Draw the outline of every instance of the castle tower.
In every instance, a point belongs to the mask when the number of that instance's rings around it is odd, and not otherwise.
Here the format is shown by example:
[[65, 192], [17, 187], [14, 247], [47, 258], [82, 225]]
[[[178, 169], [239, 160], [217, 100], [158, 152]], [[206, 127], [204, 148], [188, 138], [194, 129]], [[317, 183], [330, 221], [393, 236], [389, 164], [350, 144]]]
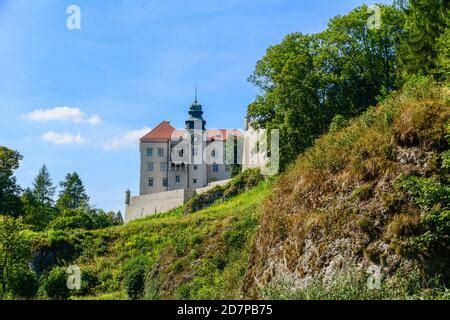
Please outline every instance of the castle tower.
[[188, 188], [193, 189], [205, 186], [207, 185], [207, 167], [203, 157], [203, 153], [206, 147], [206, 141], [207, 137], [205, 128], [206, 122], [201, 115], [203, 115], [202, 106], [198, 101], [197, 96], [197, 87], [195, 90], [195, 99], [188, 111], [189, 117], [185, 122], [187, 132], [188, 130], [191, 137], [191, 162], [188, 166]]
[[189, 117], [185, 122], [187, 131], [188, 130], [193, 130], [195, 129], [204, 131], [206, 122], [203, 118], [202, 115], [203, 115], [202, 106], [198, 101], [197, 96], [197, 87], [195, 90], [195, 99], [188, 111]]

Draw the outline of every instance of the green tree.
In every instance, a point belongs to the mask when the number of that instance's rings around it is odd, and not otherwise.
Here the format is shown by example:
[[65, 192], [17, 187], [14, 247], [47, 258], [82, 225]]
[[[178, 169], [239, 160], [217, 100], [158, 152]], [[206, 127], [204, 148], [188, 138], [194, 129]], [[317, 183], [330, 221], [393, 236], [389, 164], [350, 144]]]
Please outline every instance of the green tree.
[[399, 57], [402, 73], [407, 76], [416, 74], [427, 75], [433, 75], [437, 78], [442, 78], [442, 71], [439, 67], [438, 57], [439, 55], [439, 40], [444, 32], [448, 29], [449, 6], [449, 2], [444, 0], [429, 1], [419, 0], [409, 0], [405, 8], [406, 16], [405, 30], [399, 50]]
[[89, 198], [85, 192], [85, 188], [78, 174], [76, 172], [71, 174], [67, 174], [64, 181], [60, 183], [62, 189], [59, 195], [57, 202], [57, 207], [62, 210], [67, 209], [73, 209], [85, 208], [89, 207]]
[[2, 214], [17, 217], [22, 213], [22, 208], [19, 195], [21, 191], [20, 187], [17, 184], [14, 176], [14, 172], [19, 166], [20, 161], [22, 160], [22, 156], [16, 151], [0, 146], [0, 214]]
[[30, 256], [30, 245], [26, 237], [24, 237], [22, 233], [25, 228], [21, 218], [17, 219], [5, 216], [5, 217], [0, 218], [0, 281], [3, 295], [9, 293], [16, 294], [21, 292], [31, 292], [25, 288], [21, 291], [20, 285], [17, 285], [21, 277], [26, 275], [28, 279], [31, 278], [32, 273], [27, 263]]
[[255, 69], [249, 80], [261, 89], [263, 94], [257, 97], [248, 107], [248, 115], [253, 128], [280, 129], [280, 166], [282, 170], [302, 152], [313, 144], [314, 140], [328, 129], [333, 118], [337, 113], [347, 119], [362, 112], [369, 106], [377, 103], [376, 98], [382, 90], [395, 90], [397, 64], [396, 49], [404, 22], [403, 12], [390, 6], [380, 6], [380, 29], [370, 29], [367, 22], [371, 14], [366, 6], [360, 6], [346, 15], [333, 18], [325, 31], [315, 35], [307, 35], [296, 33], [288, 35], [280, 44], [270, 47], [263, 58], [257, 62]]
[[93, 220], [96, 229], [105, 228], [118, 225], [123, 224], [123, 220], [120, 212], [117, 213], [112, 211], [106, 212], [104, 210], [100, 209], [93, 209], [95, 210], [91, 210], [91, 216]]
[[450, 28], [447, 28], [443, 34], [440, 37], [437, 42], [437, 51], [438, 49], [437, 63], [436, 78], [440, 79], [445, 80], [449, 78], [450, 70], [450, 57], [449, 53], [450, 43]]
[[24, 216], [24, 222], [29, 225], [33, 230], [37, 231], [41, 231], [45, 229], [48, 225], [58, 214], [58, 210], [53, 206], [48, 203], [43, 203], [37, 199], [34, 192], [30, 189], [26, 189], [22, 195], [21, 199], [23, 208]]
[[40, 204], [49, 206], [53, 204], [53, 197], [55, 193], [55, 186], [54, 188], [47, 166], [43, 165], [40, 170], [34, 181], [33, 186], [33, 193], [36, 199]]

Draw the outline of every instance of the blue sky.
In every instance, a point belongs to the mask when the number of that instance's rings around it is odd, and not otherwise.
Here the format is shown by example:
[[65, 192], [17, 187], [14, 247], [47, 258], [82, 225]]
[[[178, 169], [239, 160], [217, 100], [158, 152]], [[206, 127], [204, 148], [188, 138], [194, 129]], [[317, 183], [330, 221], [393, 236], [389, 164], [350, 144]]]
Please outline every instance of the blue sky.
[[[263, 56], [267, 47], [278, 43], [290, 32], [314, 33], [323, 30], [330, 18], [338, 14], [344, 14], [362, 3], [372, 4], [376, 1], [340, 0], [170, 0], [115, 0], [103, 1], [81, 0], [0, 0], [0, 144], [17, 150], [25, 156], [16, 175], [21, 187], [29, 187], [42, 164], [47, 165], [56, 184], [69, 172], [77, 171], [81, 176], [94, 206], [108, 210], [123, 210], [124, 191], [129, 188], [135, 195], [138, 191], [139, 158], [137, 137], [163, 120], [169, 120], [176, 128], [182, 128], [197, 85], [208, 128], [241, 128], [247, 106], [259, 92], [247, 79], [257, 60]], [[81, 8], [81, 30], [70, 30], [66, 27], [67, 7], [73, 3]]]

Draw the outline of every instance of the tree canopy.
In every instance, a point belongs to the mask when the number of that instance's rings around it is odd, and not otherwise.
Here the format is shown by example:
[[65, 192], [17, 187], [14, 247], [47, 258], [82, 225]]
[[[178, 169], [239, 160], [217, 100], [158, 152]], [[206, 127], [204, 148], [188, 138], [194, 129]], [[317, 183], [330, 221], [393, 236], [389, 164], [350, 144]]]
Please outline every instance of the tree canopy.
[[376, 98], [384, 90], [391, 90], [396, 87], [397, 63], [396, 51], [404, 21], [404, 14], [391, 6], [380, 6], [380, 17], [382, 22], [379, 29], [369, 28], [367, 21], [371, 14], [367, 6], [361, 6], [348, 14], [331, 19], [327, 29], [319, 34], [309, 35], [298, 33], [288, 34], [280, 44], [270, 47], [263, 58], [257, 62], [255, 69], [248, 79], [263, 91], [248, 108], [248, 115], [254, 128], [280, 129], [280, 163], [282, 170], [303, 151], [310, 146], [317, 137], [328, 129], [330, 123], [335, 115], [341, 115], [346, 118], [355, 116], [377, 102]]
[[17, 217], [21, 214], [22, 208], [20, 200], [20, 195], [21, 189], [17, 183], [14, 174], [14, 172], [19, 166], [22, 156], [16, 151], [0, 146], [0, 214], [8, 215]]
[[58, 208], [63, 209], [72, 209], [72, 210], [89, 207], [89, 198], [86, 193], [85, 188], [77, 172], [66, 174], [65, 180], [60, 183], [61, 189], [57, 203]]
[[[448, 66], [448, 46], [449, 36], [448, 32], [449, 16], [449, 2], [442, 0], [431, 1], [415, 0], [409, 0], [407, 4], [404, 8], [406, 15], [405, 31], [401, 41], [399, 59], [404, 75], [422, 74], [420, 75], [432, 75], [436, 78], [442, 80], [445, 75], [442, 69], [442, 59], [446, 57]], [[446, 53], [441, 52], [446, 50]]]

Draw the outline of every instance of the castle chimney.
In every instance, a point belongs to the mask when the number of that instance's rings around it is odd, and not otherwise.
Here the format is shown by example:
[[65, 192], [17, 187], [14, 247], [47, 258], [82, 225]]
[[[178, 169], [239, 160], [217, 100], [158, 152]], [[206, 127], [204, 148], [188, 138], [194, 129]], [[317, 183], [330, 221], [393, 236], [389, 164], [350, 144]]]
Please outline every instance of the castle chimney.
[[129, 189], [127, 189], [125, 193], [125, 203], [126, 205], [130, 205], [130, 201], [131, 193]]
[[249, 117], [247, 114], [244, 119], [244, 127], [247, 132], [249, 128]]

